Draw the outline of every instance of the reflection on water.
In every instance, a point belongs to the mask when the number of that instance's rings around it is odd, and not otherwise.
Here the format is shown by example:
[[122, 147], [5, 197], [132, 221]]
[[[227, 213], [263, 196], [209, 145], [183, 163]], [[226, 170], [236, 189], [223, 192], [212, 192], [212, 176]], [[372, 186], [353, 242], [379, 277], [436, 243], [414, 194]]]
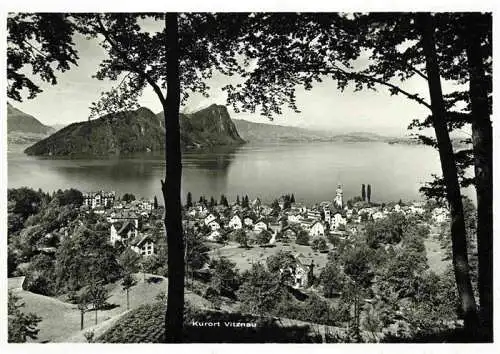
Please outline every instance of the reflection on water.
[[[437, 151], [423, 146], [390, 145], [383, 143], [294, 143], [274, 145], [245, 145], [237, 147], [190, 151], [183, 153], [183, 169], [182, 188], [183, 198], [189, 190], [196, 200], [200, 195], [219, 197], [223, 193], [233, 200], [237, 194], [248, 194], [251, 198], [258, 196], [268, 201], [284, 193], [293, 192], [298, 199], [309, 203], [333, 198], [337, 183], [342, 183], [346, 199], [360, 194], [361, 183], [372, 185], [372, 199], [377, 200], [419, 199], [418, 189], [433, 173], [440, 174], [440, 169]], [[145, 153], [124, 157], [97, 159], [86, 157], [71, 160], [39, 158], [24, 155], [21, 150], [14, 150], [9, 147], [8, 158], [8, 187], [28, 186], [49, 191], [73, 187], [86, 191], [102, 189], [116, 191], [119, 195], [127, 192], [149, 198], [160, 195], [160, 179], [164, 178], [165, 162], [162, 154]]]

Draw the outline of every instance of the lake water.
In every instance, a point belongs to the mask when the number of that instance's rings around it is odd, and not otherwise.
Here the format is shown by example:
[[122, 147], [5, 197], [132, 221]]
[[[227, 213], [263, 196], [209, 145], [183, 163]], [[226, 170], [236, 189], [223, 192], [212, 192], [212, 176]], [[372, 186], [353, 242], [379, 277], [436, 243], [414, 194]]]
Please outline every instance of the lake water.
[[[235, 148], [206, 151], [191, 151], [183, 153], [183, 175], [182, 184], [183, 198], [189, 190], [196, 201], [200, 195], [219, 197], [223, 193], [232, 201], [238, 195], [246, 194], [252, 199], [258, 196], [265, 201], [270, 201], [285, 193], [294, 193], [298, 201], [309, 203], [333, 199], [338, 182], [342, 184], [345, 200], [360, 194], [361, 184], [372, 184], [372, 201], [410, 200], [422, 198], [417, 189], [425, 182], [431, 179], [431, 173], [440, 174], [438, 152], [429, 147], [371, 142], [367, 143], [319, 142], [318, 143], [250, 144]], [[20, 147], [8, 147], [8, 188], [26, 186], [47, 191], [74, 187], [82, 191], [113, 190], [118, 194], [130, 193], [147, 198], [157, 195], [161, 202], [160, 180], [164, 175], [165, 163], [162, 156], [148, 153], [125, 157], [115, 157], [107, 159], [52, 159], [26, 156]]]

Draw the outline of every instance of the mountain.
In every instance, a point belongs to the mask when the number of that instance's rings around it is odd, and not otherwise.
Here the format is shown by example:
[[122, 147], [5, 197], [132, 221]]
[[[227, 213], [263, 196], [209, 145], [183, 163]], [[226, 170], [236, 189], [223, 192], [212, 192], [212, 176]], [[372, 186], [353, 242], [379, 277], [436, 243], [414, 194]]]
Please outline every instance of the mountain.
[[358, 132], [338, 134], [325, 130], [312, 130], [303, 128], [262, 123], [257, 123], [244, 120], [233, 119], [233, 121], [242, 138], [249, 142], [300, 142], [323, 141], [363, 142], [380, 141], [387, 141], [389, 138], [381, 136], [377, 134], [365, 132]]
[[27, 114], [7, 103], [7, 120], [8, 142], [11, 144], [21, 144], [32, 143], [41, 139], [49, 135], [55, 131], [52, 127], [47, 126], [43, 124], [31, 115]]
[[[89, 122], [74, 123], [62, 129], [45, 139], [36, 143], [25, 150], [25, 154], [32, 155], [74, 156], [87, 154], [101, 156], [150, 151], [164, 151], [164, 130], [163, 113], [155, 114], [147, 108], [142, 107], [134, 111], [126, 111], [107, 115]], [[180, 114], [181, 145], [183, 149], [207, 147], [221, 145], [234, 145], [244, 143], [237, 131], [225, 107], [213, 105], [205, 109], [188, 115]]]
[[55, 130], [53, 131], [56, 131], [60, 130], [64, 128], [69, 124], [54, 124], [50, 126]]

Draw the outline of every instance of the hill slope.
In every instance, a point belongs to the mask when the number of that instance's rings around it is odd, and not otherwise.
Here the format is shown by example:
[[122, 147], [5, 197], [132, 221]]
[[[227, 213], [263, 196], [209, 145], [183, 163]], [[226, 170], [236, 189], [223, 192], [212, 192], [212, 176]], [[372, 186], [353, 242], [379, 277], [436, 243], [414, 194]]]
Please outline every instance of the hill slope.
[[336, 134], [327, 130], [312, 130], [303, 128], [262, 123], [257, 123], [244, 120], [235, 119], [233, 121], [242, 138], [249, 142], [298, 142], [321, 141], [333, 141], [356, 142], [382, 141], [386, 141], [389, 139], [373, 133], [359, 132]]
[[[156, 115], [148, 109], [142, 107], [134, 111], [128, 111], [107, 115], [93, 121], [74, 123], [58, 131], [49, 137], [29, 147], [24, 151], [29, 155], [42, 155], [65, 156], [84, 154], [102, 156], [140, 152], [164, 150], [164, 125], [162, 113]], [[180, 115], [181, 137], [181, 145], [183, 149], [206, 147], [218, 145], [230, 145], [244, 143], [233, 124], [225, 107], [213, 105], [203, 110], [189, 115]]]
[[27, 114], [16, 108], [9, 103], [7, 103], [7, 120], [8, 142], [11, 143], [30, 143], [42, 139], [55, 131], [53, 128], [45, 125], [31, 115]]

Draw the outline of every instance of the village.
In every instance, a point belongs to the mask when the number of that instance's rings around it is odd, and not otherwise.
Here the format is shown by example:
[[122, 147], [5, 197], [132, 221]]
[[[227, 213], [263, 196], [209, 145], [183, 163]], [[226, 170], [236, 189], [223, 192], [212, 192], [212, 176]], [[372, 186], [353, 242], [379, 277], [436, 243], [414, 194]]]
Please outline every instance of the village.
[[[221, 200], [218, 204], [212, 197], [209, 203], [203, 195], [197, 202], [192, 202], [190, 193], [183, 211], [183, 228], [199, 235], [208, 244], [212, 254], [227, 257], [237, 264], [240, 271], [250, 268], [251, 264], [262, 260], [281, 249], [293, 251], [296, 262], [295, 266], [287, 270], [283, 269], [279, 271], [289, 271], [293, 276], [295, 288], [306, 288], [308, 274], [312, 274], [314, 265], [319, 269], [327, 263], [327, 254], [333, 246], [331, 239], [350, 240], [354, 239], [363, 231], [366, 222], [385, 218], [391, 213], [419, 216], [429, 213], [431, 221], [438, 226], [448, 220], [449, 210], [445, 207], [435, 207], [429, 210], [424, 202], [396, 203], [379, 204], [367, 202], [359, 196], [345, 202], [342, 187], [339, 183], [332, 201], [324, 201], [311, 206], [296, 201], [293, 194], [284, 195], [269, 204], [264, 203], [257, 197], [251, 201], [245, 196], [230, 204], [225, 196], [221, 196]], [[148, 257], [157, 253], [159, 243], [164, 243], [164, 209], [156, 199], [125, 200], [117, 198], [115, 192], [98, 191], [83, 194], [84, 201], [81, 207], [81, 212], [101, 214], [109, 223], [109, 242], [114, 246], [120, 244], [132, 250], [143, 257]]]

